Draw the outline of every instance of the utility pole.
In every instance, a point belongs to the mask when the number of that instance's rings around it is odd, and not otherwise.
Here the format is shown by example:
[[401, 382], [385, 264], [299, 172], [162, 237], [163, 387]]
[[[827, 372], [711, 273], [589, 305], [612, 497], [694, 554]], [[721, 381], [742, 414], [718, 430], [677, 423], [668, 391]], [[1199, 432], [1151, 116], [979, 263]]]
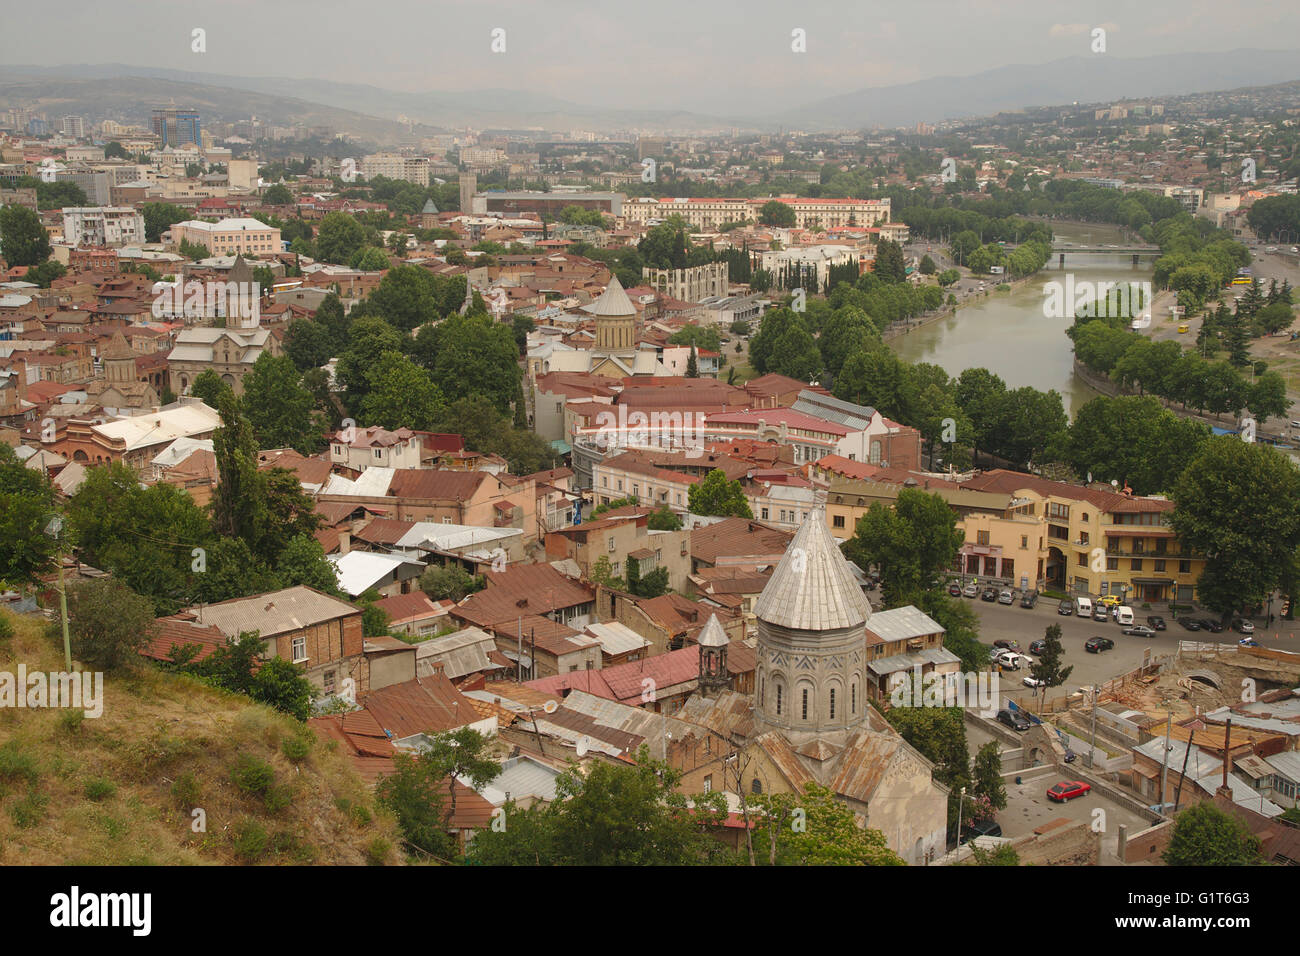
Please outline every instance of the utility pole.
[[[1167, 789], [1167, 777], [1169, 757], [1171, 725], [1172, 725], [1172, 710], [1167, 713], [1167, 723], [1164, 752], [1164, 757], [1161, 778], [1161, 788], [1158, 802], [1163, 811]], [[1187, 746], [1190, 748], [1190, 738]]]

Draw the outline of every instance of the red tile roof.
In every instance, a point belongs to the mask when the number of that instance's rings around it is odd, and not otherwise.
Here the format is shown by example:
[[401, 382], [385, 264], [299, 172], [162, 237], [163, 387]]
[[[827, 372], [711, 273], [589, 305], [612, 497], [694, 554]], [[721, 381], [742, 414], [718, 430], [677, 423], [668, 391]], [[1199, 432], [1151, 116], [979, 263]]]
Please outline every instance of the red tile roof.
[[395, 738], [405, 738], [419, 733], [436, 734], [454, 730], [480, 720], [478, 713], [469, 700], [443, 675], [436, 673], [372, 691], [365, 699], [365, 708], [384, 730], [391, 732]]
[[548, 564], [514, 565], [503, 571], [486, 570], [487, 587], [467, 597], [452, 611], [453, 616], [480, 626], [488, 626], [530, 614], [545, 615], [559, 609], [585, 604], [594, 601], [594, 593], [587, 585], [569, 578]]

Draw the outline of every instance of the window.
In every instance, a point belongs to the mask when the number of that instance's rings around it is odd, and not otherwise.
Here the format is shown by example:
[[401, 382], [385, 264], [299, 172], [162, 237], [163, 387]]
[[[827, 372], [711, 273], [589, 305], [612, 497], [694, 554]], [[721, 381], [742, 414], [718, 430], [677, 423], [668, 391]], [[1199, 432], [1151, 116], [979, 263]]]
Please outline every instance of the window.
[[751, 783], [751, 793], [754, 795], [761, 795], [763, 792], [762, 786], [760, 782], [757, 778], [754, 778]]
[[803, 688], [801, 696], [801, 719], [806, 721], [808, 717], [809, 691], [805, 688]]
[[762, 520], [767, 520], [769, 517], [769, 508], [762, 508], [760, 513]]
[[335, 678], [336, 672], [332, 670], [325, 672], [323, 676], [323, 688], [326, 693], [333, 693], [335, 689]]
[[1077, 564], [1082, 567], [1086, 567], [1088, 563], [1088, 556], [1085, 552], [1080, 552], [1077, 556]]
[[1155, 560], [1153, 563], [1155, 572], [1164, 572], [1166, 568], [1166, 562], [1163, 560]]
[[1023, 550], [1028, 549], [1028, 536], [1022, 534], [1021, 539], [1021, 549]]
[[835, 718], [836, 692], [834, 688], [829, 689], [829, 716], [832, 720]]
[[602, 476], [601, 483], [603, 487], [608, 487], [608, 476]]
[[990, 536], [988, 531], [979, 531], [977, 534], [977, 544], [982, 545], [988, 545], [989, 543]]
[[851, 713], [856, 713], [856, 683], [851, 685]]
[[623, 488], [623, 479], [618, 479], [617, 484], [617, 490], [622, 492]]
[[845, 519], [843, 515], [834, 515], [832, 519], [833, 527], [839, 529], [843, 529], [845, 526]]
[[1179, 560], [1179, 574], [1187, 574], [1191, 573], [1191, 562], [1188, 560]]
[[1108, 571], [1113, 571], [1118, 570], [1119, 560], [1118, 558], [1107, 558], [1107, 563], [1106, 567]]
[[609, 536], [607, 540], [608, 540], [608, 551], [612, 553], [616, 550], [615, 543], [615, 539], [613, 536]]
[[776, 691], [776, 711], [777, 715], [782, 715], [783, 694], [783, 690], [782, 686], [778, 684]]
[[563, 409], [563, 402], [556, 402], [555, 410], [557, 414], [562, 413]]
[[1135, 558], [1131, 560], [1131, 570], [1136, 571], [1141, 571], [1143, 568], [1143, 563], [1144, 563], [1142, 559]]
[[382, 449], [374, 449], [374, 457], [379, 460], [382, 456]]
[[706, 775], [703, 782], [704, 792], [706, 793], [711, 792], [712, 788], [712, 775]]
[[292, 658], [293, 662], [301, 662], [307, 660], [306, 647], [306, 636], [294, 637], [292, 643]]
[[639, 484], [634, 483], [631, 487], [631, 491], [633, 496], [639, 498]]

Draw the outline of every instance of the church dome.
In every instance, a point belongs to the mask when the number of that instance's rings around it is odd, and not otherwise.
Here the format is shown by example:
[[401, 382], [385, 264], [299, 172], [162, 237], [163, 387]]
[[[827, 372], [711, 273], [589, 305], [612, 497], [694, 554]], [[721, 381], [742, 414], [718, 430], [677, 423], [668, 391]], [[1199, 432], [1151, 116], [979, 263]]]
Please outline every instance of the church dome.
[[856, 627], [865, 624], [871, 613], [869, 604], [846, 559], [826, 527], [824, 511], [819, 508], [813, 511], [796, 534], [754, 606], [754, 613], [759, 620], [783, 628], [808, 631], [823, 631]]

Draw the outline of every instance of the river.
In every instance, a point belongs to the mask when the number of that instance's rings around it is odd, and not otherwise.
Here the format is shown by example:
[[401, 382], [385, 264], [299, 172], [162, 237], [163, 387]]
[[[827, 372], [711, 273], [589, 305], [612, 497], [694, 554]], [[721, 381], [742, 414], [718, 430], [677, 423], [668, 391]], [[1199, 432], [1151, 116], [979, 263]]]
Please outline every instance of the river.
[[[891, 339], [890, 344], [901, 358], [909, 362], [927, 362], [938, 365], [955, 377], [968, 367], [985, 367], [1001, 377], [1011, 389], [1028, 385], [1044, 391], [1054, 389], [1061, 393], [1066, 412], [1073, 417], [1073, 410], [1100, 394], [1074, 376], [1072, 344], [1065, 332], [1073, 318], [1046, 318], [1043, 311], [1045, 283], [1063, 279], [1055, 254], [1046, 267], [1012, 292], [990, 292], [987, 296], [960, 307], [955, 314]], [[1135, 268], [1129, 255], [1068, 255], [1064, 271], [1075, 274], [1075, 282], [1122, 282], [1151, 280], [1153, 259], [1143, 258]], [[1123, 244], [1130, 241], [1119, 227], [1096, 224], [1052, 224], [1057, 240], [1079, 244]]]

